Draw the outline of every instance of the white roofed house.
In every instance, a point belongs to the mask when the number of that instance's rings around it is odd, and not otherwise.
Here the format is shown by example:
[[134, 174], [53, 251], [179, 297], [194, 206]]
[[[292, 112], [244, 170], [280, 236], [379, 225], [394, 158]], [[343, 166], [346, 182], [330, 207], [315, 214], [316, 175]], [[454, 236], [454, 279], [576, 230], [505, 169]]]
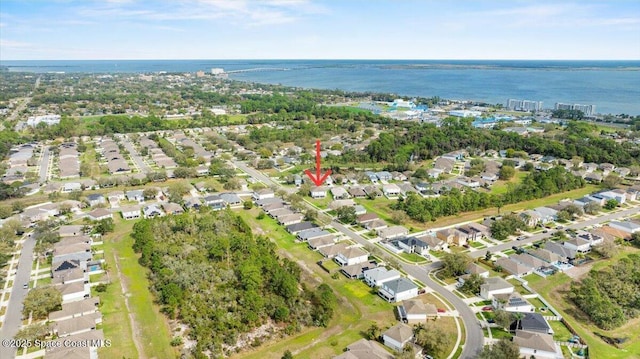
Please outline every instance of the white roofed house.
[[517, 292], [511, 292], [513, 293], [495, 294], [492, 299], [492, 305], [495, 310], [504, 310], [510, 312], [533, 312], [535, 309], [522, 295]]
[[513, 338], [513, 342], [519, 347], [521, 356], [528, 358], [533, 357], [541, 359], [563, 359], [564, 356], [560, 347], [554, 340], [553, 335], [529, 331], [517, 330]]
[[304, 219], [304, 215], [303, 215], [299, 213], [292, 213], [294, 214], [290, 214], [277, 217], [278, 223], [285, 226], [293, 224], [302, 222]]
[[403, 238], [398, 238], [391, 241], [394, 243], [406, 253], [414, 253], [418, 254], [422, 256], [427, 256], [429, 253], [429, 245], [421, 240], [415, 237], [401, 237]]
[[138, 219], [141, 217], [140, 208], [137, 206], [129, 206], [125, 207], [122, 207], [120, 210], [121, 213], [123, 218], [127, 220]]
[[404, 300], [401, 305], [396, 307], [399, 315], [399, 318], [406, 323], [412, 324], [417, 323], [423, 323], [430, 317], [434, 318], [438, 316], [437, 307], [433, 304], [425, 304], [422, 300], [418, 299], [410, 299], [408, 300]]
[[508, 294], [514, 292], [514, 287], [508, 282], [502, 278], [498, 277], [490, 277], [485, 279], [485, 283], [481, 285], [480, 292], [481, 297], [487, 300], [493, 299], [494, 295], [499, 294]]
[[563, 243], [564, 246], [569, 249], [575, 251], [579, 253], [585, 253], [590, 252], [591, 246], [591, 242], [582, 238], [577, 237], [568, 240]]
[[369, 253], [358, 247], [348, 247], [341, 251], [335, 256], [334, 260], [341, 266], [346, 266], [361, 263], [367, 262]]
[[164, 216], [165, 214], [160, 205], [156, 204], [153, 204], [146, 206], [143, 208], [143, 212], [144, 218], [151, 218]]
[[399, 186], [393, 183], [389, 183], [387, 184], [383, 184], [382, 187], [383, 194], [387, 197], [390, 198], [396, 197], [401, 194], [401, 190]]
[[273, 190], [269, 189], [260, 189], [262, 190], [255, 191], [252, 196], [256, 201], [275, 197], [275, 193]]
[[364, 272], [364, 279], [367, 284], [372, 287], [376, 286], [378, 287], [382, 285], [383, 283], [392, 280], [401, 278], [401, 273], [393, 269], [389, 270], [384, 267], [377, 267]]
[[143, 190], [133, 190], [125, 192], [125, 195], [128, 201], [135, 201], [140, 203], [144, 203], [144, 199]]
[[633, 221], [610, 221], [609, 226], [615, 229], [631, 234], [635, 233], [640, 232], [640, 224], [637, 223]]
[[106, 204], [106, 199], [103, 195], [99, 194], [91, 194], [87, 195], [87, 201], [91, 207], [97, 206], [102, 204]]
[[385, 282], [379, 287], [378, 293], [381, 297], [389, 302], [396, 302], [412, 298], [418, 296], [419, 287], [406, 278], [402, 277], [400, 278]]

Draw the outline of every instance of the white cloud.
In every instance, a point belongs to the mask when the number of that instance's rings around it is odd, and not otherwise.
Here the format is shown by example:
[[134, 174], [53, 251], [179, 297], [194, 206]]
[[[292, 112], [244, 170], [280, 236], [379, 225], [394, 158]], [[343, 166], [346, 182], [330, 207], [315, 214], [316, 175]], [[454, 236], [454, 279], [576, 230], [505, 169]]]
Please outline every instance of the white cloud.
[[33, 44], [25, 42], [9, 40], [0, 38], [0, 47], [9, 48], [26, 48], [33, 47]]

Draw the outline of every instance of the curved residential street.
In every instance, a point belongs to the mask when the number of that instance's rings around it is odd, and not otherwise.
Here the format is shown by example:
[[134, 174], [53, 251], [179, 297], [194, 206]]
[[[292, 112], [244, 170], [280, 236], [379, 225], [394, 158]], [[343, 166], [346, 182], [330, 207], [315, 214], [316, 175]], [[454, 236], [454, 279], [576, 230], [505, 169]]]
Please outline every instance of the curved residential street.
[[[467, 359], [475, 358], [482, 349], [484, 344], [484, 336], [479, 322], [470, 308], [459, 298], [454, 294], [429, 277], [429, 272], [439, 268], [439, 263], [435, 263], [425, 266], [414, 265], [400, 262], [403, 270], [432, 289], [446, 299], [455, 309], [458, 313], [464, 324], [465, 330], [465, 343], [460, 358]], [[241, 161], [233, 161], [234, 165], [252, 177], [268, 186], [276, 186], [281, 187], [281, 185], [259, 171], [251, 168]], [[362, 246], [369, 246], [373, 244], [337, 221], [332, 221], [330, 225]], [[458, 336], [458, 343], [459, 345], [460, 336]]]

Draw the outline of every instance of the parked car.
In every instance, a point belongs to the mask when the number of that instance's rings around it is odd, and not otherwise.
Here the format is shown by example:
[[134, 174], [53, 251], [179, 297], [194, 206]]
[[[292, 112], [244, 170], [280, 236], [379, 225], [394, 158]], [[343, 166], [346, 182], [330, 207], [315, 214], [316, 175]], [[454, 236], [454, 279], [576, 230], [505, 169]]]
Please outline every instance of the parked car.
[[493, 307], [491, 306], [486, 306], [481, 309], [484, 311], [492, 311], [493, 309]]
[[541, 232], [543, 233], [548, 233], [548, 230], [546, 229]]
[[28, 283], [24, 283], [23, 285], [23, 289], [28, 289]]

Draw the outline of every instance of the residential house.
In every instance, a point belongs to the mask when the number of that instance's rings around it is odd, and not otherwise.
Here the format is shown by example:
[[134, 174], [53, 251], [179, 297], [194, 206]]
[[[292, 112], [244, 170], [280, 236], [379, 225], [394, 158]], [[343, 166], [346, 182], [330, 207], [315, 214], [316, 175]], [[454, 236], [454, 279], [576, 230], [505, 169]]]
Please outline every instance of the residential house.
[[356, 221], [359, 225], [363, 225], [368, 222], [378, 219], [379, 219], [379, 216], [375, 213], [367, 213], [365, 214], [364, 214], [357, 216]]
[[98, 312], [93, 313], [82, 316], [54, 322], [51, 328], [53, 334], [60, 338], [68, 337], [68, 336], [91, 331], [96, 329], [97, 324], [102, 323], [102, 315]]
[[380, 287], [383, 283], [392, 280], [401, 278], [401, 273], [394, 269], [389, 270], [384, 267], [376, 267], [378, 268], [369, 269], [363, 273], [365, 282], [372, 287]]
[[428, 235], [424, 235], [418, 236], [416, 237], [427, 244], [431, 250], [440, 251], [445, 249], [448, 248], [448, 244], [435, 236], [431, 234], [426, 234]]
[[367, 213], [367, 211], [365, 207], [361, 205], [355, 205], [354, 207], [356, 216], [359, 216]]
[[402, 323], [398, 323], [384, 332], [383, 332], [382, 336], [384, 345], [398, 352], [402, 352], [403, 348], [414, 339], [414, 332], [412, 327], [406, 324]]
[[408, 229], [402, 226], [391, 226], [393, 227], [384, 228], [377, 230], [377, 232], [380, 238], [384, 240], [392, 239], [398, 237], [407, 235], [410, 231]]
[[55, 311], [50, 313], [48, 317], [50, 321], [57, 321], [64, 320], [86, 315], [95, 313], [98, 311], [98, 307], [100, 303], [99, 297], [92, 297], [85, 299], [81, 300], [64, 304], [62, 306], [61, 310]]
[[520, 277], [521, 276], [525, 276], [534, 272], [534, 268], [517, 261], [510, 257], [507, 258], [500, 258], [495, 262], [496, 266], [500, 266], [504, 271], [512, 275]]
[[640, 232], [640, 224], [637, 223], [633, 221], [612, 221], [608, 223], [610, 227], [627, 233], [632, 234], [639, 232]]
[[378, 293], [382, 298], [389, 302], [396, 302], [412, 298], [418, 296], [419, 287], [412, 282], [406, 278], [402, 277], [400, 278], [384, 282], [379, 288]]
[[438, 169], [447, 174], [452, 172], [455, 162], [454, 160], [448, 158], [442, 157], [440, 157], [435, 160], [434, 165], [434, 169]]
[[373, 231], [379, 232], [381, 230], [385, 228], [387, 228], [387, 224], [384, 220], [378, 219], [374, 219], [374, 220], [366, 222], [363, 225], [364, 228], [368, 230]]
[[200, 197], [188, 197], [190, 198], [186, 198], [184, 204], [186, 209], [193, 209], [197, 210], [203, 205], [202, 201]]
[[367, 262], [369, 253], [358, 247], [348, 247], [341, 251], [335, 256], [334, 260], [341, 266], [347, 266], [360, 263]]
[[597, 172], [589, 172], [585, 175], [584, 179], [587, 181], [595, 183], [599, 183], [602, 182], [603, 178], [602, 174]]
[[334, 235], [333, 234], [329, 234], [324, 236], [311, 238], [307, 242], [310, 249], [315, 250], [325, 247], [331, 246], [335, 244], [336, 239]]
[[385, 171], [379, 171], [381, 172], [376, 172], [375, 175], [380, 181], [385, 181], [387, 182], [392, 180], [393, 179], [393, 175], [389, 172]]
[[378, 187], [371, 185], [364, 187], [364, 191], [366, 194], [366, 196], [373, 198], [382, 196], [382, 192], [378, 189]]
[[510, 312], [533, 312], [535, 309], [522, 295], [517, 292], [511, 292], [513, 293], [495, 294], [492, 300], [492, 305], [495, 310], [504, 310]]
[[106, 199], [103, 195], [99, 194], [90, 194], [88, 195], [87, 196], [87, 201], [89, 204], [89, 206], [94, 207], [99, 205], [106, 204]]
[[134, 201], [139, 203], [143, 203], [144, 199], [143, 190], [133, 190], [125, 192], [126, 199], [129, 201]]
[[534, 209], [535, 212], [537, 212], [540, 218], [540, 223], [543, 224], [557, 220], [557, 215], [558, 211], [548, 207], [539, 207]]
[[329, 203], [328, 207], [332, 210], [337, 210], [338, 208], [345, 207], [353, 207], [357, 204], [351, 199], [342, 199], [340, 200], [335, 200]]
[[429, 183], [425, 182], [419, 182], [415, 184], [415, 189], [421, 193], [427, 192], [431, 187], [431, 186]]
[[521, 356], [527, 358], [534, 357], [537, 359], [563, 359], [564, 356], [560, 347], [554, 340], [552, 335], [529, 331], [517, 330], [513, 338], [513, 342], [519, 347]]
[[331, 234], [331, 233], [323, 229], [316, 226], [311, 228], [299, 231], [296, 236], [298, 240], [304, 241], [308, 241], [309, 239], [321, 237]]
[[113, 219], [113, 213], [103, 208], [98, 208], [88, 213], [87, 216], [90, 220], [95, 221], [97, 221], [110, 218]]
[[90, 297], [89, 285], [82, 282], [71, 282], [73, 283], [68, 283], [57, 285], [54, 288], [61, 292], [63, 304], [79, 300]]
[[388, 183], [390, 184], [383, 184], [382, 186], [384, 195], [389, 198], [393, 197], [397, 197], [401, 192], [401, 190], [399, 186], [393, 183]]
[[257, 201], [263, 200], [266, 199], [275, 198], [275, 193], [273, 190], [269, 189], [261, 189], [257, 191], [255, 191], [252, 195], [253, 199]]
[[152, 204], [147, 206], [146, 206], [142, 209], [144, 218], [152, 218], [164, 216], [165, 214], [159, 204]]
[[70, 237], [81, 236], [85, 234], [85, 228], [87, 228], [83, 225], [63, 225], [59, 227], [58, 232], [59, 236], [63, 238], [66, 237]]
[[64, 244], [58, 243], [54, 244], [52, 252], [52, 256], [54, 261], [58, 262], [66, 260], [74, 260], [85, 261], [90, 260], [92, 256], [91, 251], [91, 245], [87, 243], [82, 242], [80, 243]]
[[375, 184], [376, 183], [378, 182], [378, 178], [374, 172], [369, 171], [365, 171], [364, 174], [365, 176], [369, 178], [370, 182]]
[[476, 241], [482, 239], [489, 236], [490, 231], [488, 227], [487, 227], [482, 224], [472, 222], [456, 228], [458, 232], [458, 236], [463, 238], [467, 241]]
[[363, 188], [358, 186], [354, 186], [354, 187], [349, 188], [348, 192], [351, 197], [356, 198], [363, 198], [367, 196], [367, 195]]
[[576, 251], [570, 249], [560, 244], [555, 242], [550, 241], [545, 244], [544, 249], [553, 253], [554, 253], [560, 257], [560, 261], [566, 263], [575, 259]]
[[292, 234], [296, 234], [302, 231], [318, 227], [317, 225], [311, 222], [307, 221], [305, 222], [301, 222], [294, 224], [286, 226], [286, 230], [290, 233]]
[[225, 202], [220, 195], [209, 195], [205, 197], [204, 198], [204, 203], [215, 211], [220, 210], [226, 208], [226, 204]]
[[230, 193], [223, 193], [219, 194], [219, 196], [222, 200], [225, 205], [230, 207], [233, 208], [237, 208], [241, 206], [242, 206], [242, 201], [240, 197], [237, 194], [228, 192]]
[[626, 201], [626, 196], [627, 198], [625, 191], [619, 190], [621, 191], [613, 190], [611, 191], [603, 191], [597, 194], [601, 195], [600, 196], [605, 198], [605, 203], [609, 200], [615, 200], [620, 204], [624, 204]]
[[534, 270], [538, 270], [546, 266], [547, 264], [546, 262], [528, 254], [515, 254], [508, 257], [515, 261], [529, 267], [533, 268]]
[[532, 312], [525, 312], [521, 319], [514, 320], [509, 329], [513, 332], [521, 330], [539, 333], [549, 334], [553, 334], [554, 332], [548, 323], [545, 319], [540, 313]]
[[415, 237], [400, 237], [402, 238], [397, 238], [392, 241], [393, 243], [407, 253], [415, 253], [420, 255], [424, 257], [428, 256], [429, 252], [429, 245], [421, 240]]
[[71, 283], [76, 282], [89, 283], [89, 274], [84, 271], [80, 266], [75, 268], [52, 272], [52, 278], [51, 283], [54, 285], [60, 284]]
[[363, 272], [371, 269], [376, 267], [378, 265], [373, 261], [365, 261], [367, 262], [358, 263], [341, 267], [340, 270], [347, 278], [352, 279], [359, 279], [363, 278]]
[[544, 261], [549, 264], [555, 264], [559, 262], [561, 258], [556, 254], [545, 249], [541, 249], [537, 248], [539, 249], [530, 250], [529, 249], [528, 254]]
[[483, 278], [488, 278], [490, 273], [488, 270], [477, 264], [472, 262], [468, 264], [465, 270], [465, 273], [470, 274], [468, 275], [475, 274]]
[[338, 200], [345, 199], [349, 198], [349, 194], [345, 188], [341, 187], [331, 187], [330, 191], [334, 199]]
[[387, 351], [378, 343], [371, 340], [361, 339], [346, 347], [346, 351], [344, 353], [337, 356], [333, 357], [333, 359], [392, 359], [395, 357]]
[[301, 222], [304, 218], [305, 216], [299, 213], [296, 213], [288, 215], [280, 216], [277, 219], [279, 224], [284, 226], [293, 224]]
[[163, 203], [162, 204], [162, 209], [165, 213], [173, 215], [176, 215], [184, 213], [184, 208], [178, 204], [176, 203], [169, 202], [165, 202]]
[[481, 285], [480, 292], [480, 296], [486, 300], [491, 300], [497, 294], [506, 294], [514, 292], [514, 287], [507, 281], [500, 277], [489, 277], [485, 279], [485, 283]]
[[346, 242], [340, 242], [333, 245], [325, 247], [319, 248], [318, 247], [318, 252], [324, 256], [325, 258], [332, 259], [338, 254], [344, 250], [350, 245]]
[[140, 208], [139, 206], [128, 206], [126, 207], [122, 207], [120, 210], [122, 217], [127, 220], [139, 219], [141, 217]]
[[588, 241], [584, 239], [576, 237], [568, 240], [563, 243], [564, 246], [569, 249], [575, 251], [579, 253], [585, 253], [590, 252], [591, 246], [591, 242]]
[[426, 304], [420, 299], [409, 299], [403, 301], [401, 305], [397, 306], [398, 316], [403, 322], [410, 324], [420, 323], [424, 323], [428, 318], [436, 318], [438, 315], [437, 309], [435, 305], [430, 303]]
[[310, 189], [310, 194], [312, 198], [316, 199], [321, 198], [325, 198], [327, 195], [327, 188], [323, 186], [315, 186]]

